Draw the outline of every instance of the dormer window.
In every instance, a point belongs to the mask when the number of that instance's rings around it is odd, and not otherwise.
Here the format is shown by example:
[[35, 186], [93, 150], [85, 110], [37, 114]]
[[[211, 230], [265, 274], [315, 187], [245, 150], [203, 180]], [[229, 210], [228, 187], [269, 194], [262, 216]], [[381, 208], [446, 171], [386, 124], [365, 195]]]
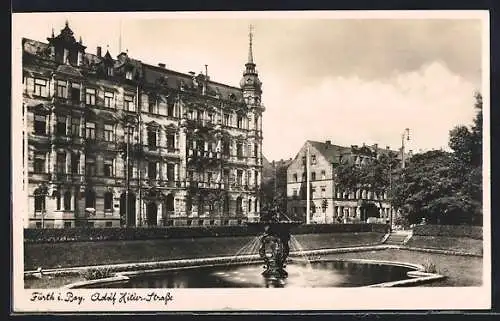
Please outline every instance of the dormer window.
[[113, 76], [113, 68], [110, 66], [109, 65], [106, 69], [106, 72], [107, 76]]
[[132, 71], [128, 70], [126, 72], [126, 79], [131, 80], [132, 80], [133, 76]]
[[63, 63], [65, 63], [69, 62], [69, 51], [68, 49], [64, 49], [63, 56]]

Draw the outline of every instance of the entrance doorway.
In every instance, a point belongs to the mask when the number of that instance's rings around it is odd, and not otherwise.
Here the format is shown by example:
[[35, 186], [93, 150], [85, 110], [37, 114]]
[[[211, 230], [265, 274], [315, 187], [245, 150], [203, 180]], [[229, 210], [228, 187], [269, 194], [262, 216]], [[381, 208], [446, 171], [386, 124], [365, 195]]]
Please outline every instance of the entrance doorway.
[[147, 204], [146, 212], [147, 222], [148, 227], [149, 226], [156, 226], [157, 224], [157, 217], [158, 207], [155, 202], [151, 202]]

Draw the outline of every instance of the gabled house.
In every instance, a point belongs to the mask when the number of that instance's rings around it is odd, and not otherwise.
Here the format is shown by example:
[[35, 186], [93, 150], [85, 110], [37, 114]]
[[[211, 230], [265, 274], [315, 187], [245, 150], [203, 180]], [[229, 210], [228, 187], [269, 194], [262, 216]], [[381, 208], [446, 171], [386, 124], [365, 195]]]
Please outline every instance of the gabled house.
[[379, 209], [381, 221], [389, 221], [390, 207], [387, 197], [387, 192], [382, 195], [376, 195], [369, 190], [361, 189], [351, 193], [346, 193], [336, 180], [335, 168], [340, 164], [346, 162], [363, 164], [383, 153], [399, 153], [388, 148], [380, 149], [376, 144], [371, 146], [364, 145], [360, 147], [353, 145], [349, 147], [334, 145], [330, 141], [320, 142], [307, 140], [289, 165], [287, 171], [287, 213], [292, 218], [306, 222], [307, 204], [307, 156], [309, 152], [310, 194], [310, 223], [339, 223], [360, 222], [368, 220], [361, 211], [362, 201], [372, 201]]

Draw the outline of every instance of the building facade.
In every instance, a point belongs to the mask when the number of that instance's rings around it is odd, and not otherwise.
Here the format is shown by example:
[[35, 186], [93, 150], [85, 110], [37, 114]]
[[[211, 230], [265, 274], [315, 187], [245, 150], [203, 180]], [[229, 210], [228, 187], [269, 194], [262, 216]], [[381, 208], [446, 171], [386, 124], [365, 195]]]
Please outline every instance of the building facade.
[[392, 151], [388, 148], [382, 150], [376, 145], [370, 146], [364, 145], [360, 147], [356, 146], [346, 147], [335, 145], [329, 141], [323, 142], [307, 141], [287, 168], [287, 207], [289, 215], [295, 219], [306, 221], [307, 203], [307, 179], [306, 156], [309, 150], [310, 182], [310, 223], [343, 223], [366, 222], [367, 218], [363, 214], [361, 209], [363, 202], [369, 202], [375, 204], [378, 208], [381, 221], [388, 223], [392, 210], [387, 198], [387, 191], [380, 196], [368, 189], [360, 188], [354, 192], [348, 193], [337, 183], [335, 169], [340, 164], [346, 162], [357, 164], [363, 164], [383, 153], [393, 153], [398, 156], [400, 152]]
[[27, 173], [28, 202], [25, 227], [90, 227], [200, 225], [232, 225], [257, 220], [260, 212], [259, 192], [261, 181], [262, 155], [262, 115], [265, 107], [261, 104], [261, 84], [253, 60], [251, 39], [248, 58], [239, 88], [211, 81], [208, 74], [182, 73], [166, 69], [164, 64], [150, 65], [130, 57], [124, 51], [114, 59], [108, 51], [103, 55], [99, 46], [94, 54], [87, 53], [81, 39], [76, 40], [67, 22], [59, 35], [47, 38], [47, 43], [23, 38], [23, 117], [25, 142], [24, 169]]

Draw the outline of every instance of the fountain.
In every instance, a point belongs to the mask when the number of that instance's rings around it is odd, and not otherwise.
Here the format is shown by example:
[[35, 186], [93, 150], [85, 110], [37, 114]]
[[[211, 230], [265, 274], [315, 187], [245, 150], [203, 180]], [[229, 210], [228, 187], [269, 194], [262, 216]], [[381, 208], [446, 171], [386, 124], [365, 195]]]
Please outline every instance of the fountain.
[[286, 261], [289, 255], [290, 247], [291, 229], [295, 226], [302, 224], [302, 222], [289, 220], [287, 221], [280, 221], [279, 216], [277, 211], [272, 211], [267, 218], [256, 222], [248, 222], [247, 225], [257, 227], [264, 230], [260, 238], [261, 245], [259, 249], [259, 255], [263, 260], [265, 264], [262, 274], [265, 278], [274, 279], [283, 279], [288, 277], [288, 273], [285, 269], [286, 265]]

